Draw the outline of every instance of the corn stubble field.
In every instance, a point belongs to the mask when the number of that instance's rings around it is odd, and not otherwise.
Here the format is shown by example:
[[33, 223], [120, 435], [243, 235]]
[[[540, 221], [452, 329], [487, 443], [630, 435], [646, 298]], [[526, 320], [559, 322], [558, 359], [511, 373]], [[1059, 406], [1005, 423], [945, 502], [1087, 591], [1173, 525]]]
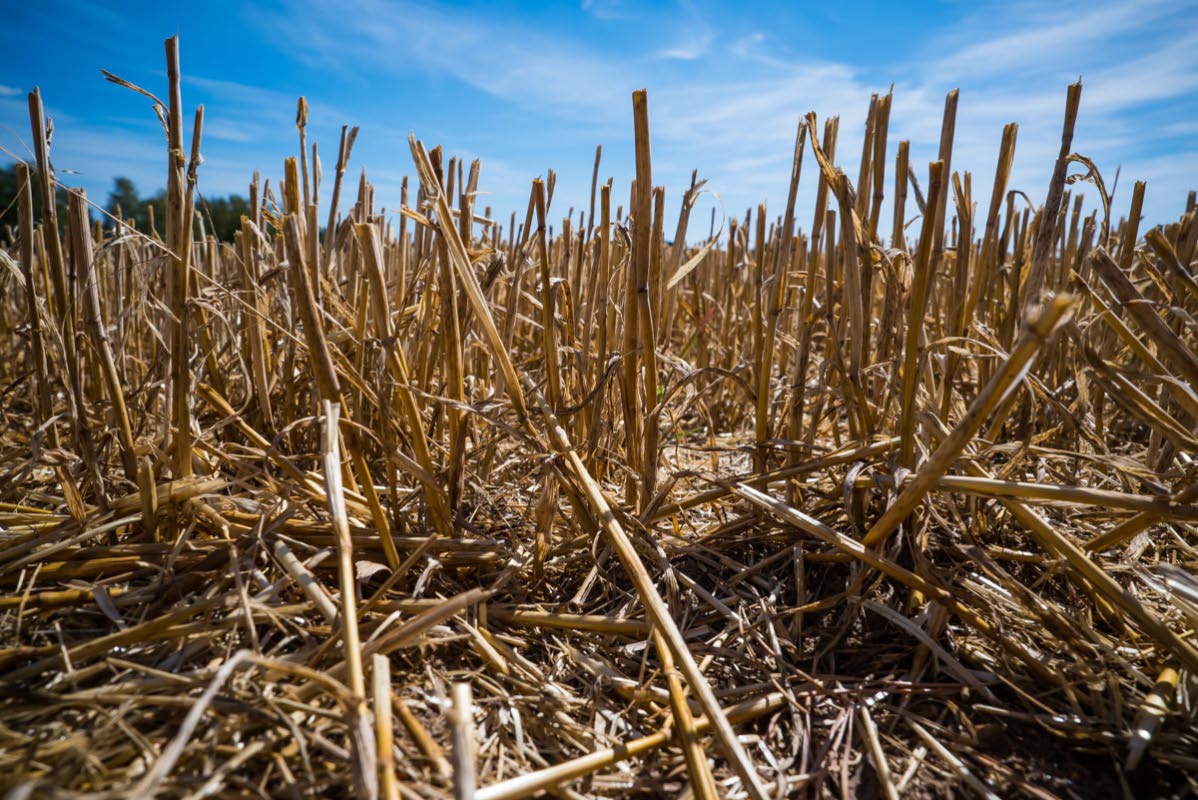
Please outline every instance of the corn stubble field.
[[[1067, 89], [1061, 151], [1046, 199], [1036, 208], [1008, 182], [1018, 128], [1002, 130], [997, 173], [985, 188], [951, 165], [956, 92], [947, 97], [939, 158], [926, 173], [886, 137], [892, 96], [873, 96], [856, 180], [837, 167], [837, 120], [800, 119], [786, 209], [756, 208], [702, 240], [688, 214], [703, 184], [691, 182], [676, 221], [663, 218], [665, 190], [652, 184], [647, 95], [633, 93], [637, 178], [630, 190], [595, 181], [591, 206], [575, 216], [551, 204], [555, 179], [534, 180], [527, 210], [503, 227], [473, 203], [480, 171], [411, 139], [413, 177], [400, 214], [382, 215], [366, 179], [343, 181], [356, 129], [344, 131], [334, 174], [323, 180], [299, 102], [299, 157], [286, 160], [282, 181], [253, 181], [250, 216], [232, 244], [207, 239], [196, 184], [203, 109], [185, 138], [176, 40], [167, 41], [169, 100], [157, 102], [168, 136], [167, 214], [150, 234], [89, 217], [86, 197], [72, 190], [67, 218], [57, 217], [41, 95], [29, 96], [36, 163], [18, 166], [24, 192], [0, 262], [0, 782], [13, 798], [162, 796], [605, 797], [1193, 796], [1198, 787], [1198, 467], [1198, 283], [1194, 280], [1198, 217], [1192, 192], [1177, 222], [1145, 231], [1138, 225], [1145, 185], [1136, 184], [1130, 209], [1109, 208], [1100, 170], [1071, 148], [1082, 86]], [[1068, 174], [1089, 179], [1102, 207], [1085, 217]], [[819, 183], [816, 209], [795, 209], [799, 181]]]

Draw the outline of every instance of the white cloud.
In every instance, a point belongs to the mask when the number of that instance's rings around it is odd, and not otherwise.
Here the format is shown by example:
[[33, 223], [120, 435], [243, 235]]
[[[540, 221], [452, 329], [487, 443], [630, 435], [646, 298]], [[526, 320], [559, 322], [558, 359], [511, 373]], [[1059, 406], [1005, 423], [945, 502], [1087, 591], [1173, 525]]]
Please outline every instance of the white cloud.
[[738, 57], [744, 59], [749, 59], [757, 56], [760, 48], [764, 42], [766, 37], [764, 33], [760, 31], [755, 31], [737, 39], [729, 45], [729, 52]]
[[716, 37], [715, 31], [692, 4], [686, 3], [677, 26], [681, 29], [670, 45], [660, 52], [663, 58], [690, 61], [700, 58], [707, 54]]
[[[1016, 2], [999, 6], [960, 24], [941, 41], [958, 44], [921, 73], [925, 83], [936, 75], [960, 76], [962, 92], [953, 167], [973, 167], [975, 177], [992, 178], [1001, 123], [1010, 120], [1021, 124], [1011, 186], [1025, 189], [1036, 203], [1042, 202], [1059, 147], [1066, 85], [1082, 76], [1081, 108], [1072, 149], [1094, 158], [1109, 184], [1120, 165], [1125, 187], [1138, 178], [1151, 181], [1145, 211], [1151, 223], [1173, 218], [1198, 172], [1192, 151], [1168, 156], [1173, 170], [1155, 169], [1144, 154], [1167, 146], [1168, 130], [1154, 121], [1163, 118], [1174, 124], [1198, 123], [1198, 34], [1184, 24], [1193, 13], [1177, 0], [1158, 0], [1133, 4], [1069, 3], [1047, 7]], [[1114, 199], [1114, 215], [1129, 201], [1120, 191]], [[1094, 190], [1083, 183], [1073, 187], [1093, 198]], [[972, 143], [994, 142], [976, 147]]]
[[[1004, 12], [988, 5], [947, 39], [956, 45], [952, 51], [933, 65], [933, 71], [945, 71], [959, 79], [981, 75], [1011, 79], [1014, 75], [1051, 59], [1064, 64], [1128, 34], [1131, 30], [1154, 22], [1177, 7], [1177, 3], [1146, 0], [1135, 3], [1060, 3], [1049, 5], [1025, 2], [1011, 3]], [[995, 14], [1003, 14], [1000, 25]], [[988, 37], [990, 31], [1004, 31]]]
[[[891, 65], [883, 80], [898, 76], [888, 141], [891, 160], [900, 138], [912, 141], [912, 163], [922, 176], [927, 162], [936, 158], [945, 92], [961, 88], [953, 150], [953, 171], [973, 171], [975, 199], [985, 202], [993, 176], [1003, 124], [1014, 120], [1021, 125], [1010, 187], [1024, 189], [1035, 202], [1042, 202], [1059, 149], [1067, 84], [1083, 76], [1082, 107], [1072, 149], [1094, 157], [1110, 181], [1121, 164], [1126, 185], [1143, 167], [1154, 184], [1146, 208], [1150, 220], [1170, 218], [1198, 173], [1192, 151], [1164, 159], [1173, 169], [1157, 169], [1140, 155], [1163, 138], [1189, 131], [1198, 119], [1198, 33], [1169, 24], [1182, 7], [1175, 2], [1152, 2], [1129, 7], [1092, 4], [1045, 13], [1025, 4], [1011, 4], [1001, 26], [985, 14], [968, 19], [930, 45], [937, 58], [913, 57], [909, 63]], [[661, 87], [656, 96], [655, 138], [694, 153], [696, 161], [730, 197], [745, 198], [749, 190], [767, 191], [776, 207], [785, 189], [795, 119], [808, 109], [842, 117], [837, 162], [855, 179], [869, 93], [886, 91], [848, 63], [803, 61], [779, 56], [764, 32], [756, 31], [734, 40], [727, 50], [749, 64], [737, 82], [680, 81]], [[1136, 120], [1146, 109], [1170, 116], [1169, 124], [1158, 126]], [[810, 198], [811, 185], [804, 185], [800, 196]]]
[[20, 89], [1, 84], [0, 85], [0, 97], [13, 97], [21, 95], [23, 93]]
[[1168, 123], [1159, 127], [1159, 133], [1166, 136], [1198, 136], [1198, 118], [1191, 120]]
[[1112, 65], [1094, 73], [1092, 79], [1083, 78], [1083, 85], [1093, 84], [1093, 89], [1082, 93], [1089, 108], [1100, 111], [1120, 111], [1136, 107], [1153, 101], [1173, 98], [1198, 91], [1198, 28], [1143, 56]]
[[206, 140], [214, 139], [232, 142], [247, 143], [256, 141], [258, 126], [240, 123], [228, 120], [216, 120], [211, 122], [205, 122], [203, 134]]
[[[459, 14], [430, 5], [398, 4], [377, 0], [353, 0], [329, 8], [293, 0], [289, 9], [269, 24], [294, 50], [310, 60], [350, 76], [356, 70], [402, 76], [417, 67], [433, 80], [449, 77], [523, 107], [535, 107], [542, 112], [605, 115], [625, 106], [626, 86], [631, 86], [631, 76], [624, 68], [574, 42], [565, 42], [504, 18]], [[345, 41], [356, 41], [356, 47], [345, 47]]]
[[581, 5], [582, 10], [598, 19], [606, 21], [620, 19], [623, 17], [623, 9], [620, 0], [582, 0]]
[[[890, 164], [900, 138], [912, 140], [912, 163], [921, 176], [936, 154], [945, 92], [961, 87], [952, 167], [974, 172], [974, 198], [986, 202], [1003, 125], [1014, 120], [1021, 125], [1011, 184], [1041, 203], [1059, 148], [1066, 84], [1083, 76], [1082, 108], [1073, 148], [1095, 158], [1105, 174], [1123, 164], [1125, 177], [1153, 165], [1145, 156], [1162, 137], [1189, 135], [1198, 119], [1198, 34], [1185, 27], [1186, 0], [1152, 0], [1131, 5], [1073, 0], [1047, 8], [1026, 0], [987, 4], [885, 66], [794, 55], [774, 32], [731, 27], [687, 4], [636, 17], [643, 52], [628, 54], [602, 37], [546, 31], [517, 18], [481, 11], [470, 13], [435, 5], [356, 0], [334, 9], [304, 0], [290, 0], [279, 14], [260, 13], [263, 32], [276, 37], [280, 47], [351, 81], [422, 81], [449, 86], [461, 83], [517, 109], [535, 141], [557, 138], [535, 162], [509, 157], [498, 172], [488, 166], [515, 144], [516, 130], [496, 131], [489, 145], [476, 135], [472, 149], [483, 151], [484, 189], [510, 179], [517, 185], [497, 190], [497, 205], [521, 208], [529, 179], [547, 166], [560, 166], [557, 204], [585, 203], [590, 180], [589, 148], [605, 144], [604, 174], [616, 174], [615, 201], [620, 202], [631, 165], [630, 91], [642, 85], [649, 88], [655, 183], [665, 182], [672, 205], [695, 167], [735, 209], [769, 198], [775, 214], [784, 199], [796, 122], [809, 110], [842, 117], [837, 161], [855, 178], [868, 97], [897, 79], [889, 140]], [[1153, 169], [1148, 214], [1155, 219], [1171, 210], [1162, 198], [1178, 196], [1198, 172], [1192, 152], [1180, 153], [1173, 169]], [[268, 111], [272, 129], [288, 124], [295, 98], [242, 86], [199, 81], [196, 85]], [[595, 27], [632, 12], [613, 1], [583, 0], [584, 23]], [[234, 141], [255, 135], [248, 120], [212, 133]], [[801, 198], [810, 203], [815, 166], [808, 152]], [[403, 132], [374, 130], [374, 137], [402, 144]], [[1152, 124], [1141, 124], [1139, 114], [1146, 109], [1158, 115]], [[448, 89], [446, 103], [467, 103]], [[363, 118], [365, 138], [374, 123]]]

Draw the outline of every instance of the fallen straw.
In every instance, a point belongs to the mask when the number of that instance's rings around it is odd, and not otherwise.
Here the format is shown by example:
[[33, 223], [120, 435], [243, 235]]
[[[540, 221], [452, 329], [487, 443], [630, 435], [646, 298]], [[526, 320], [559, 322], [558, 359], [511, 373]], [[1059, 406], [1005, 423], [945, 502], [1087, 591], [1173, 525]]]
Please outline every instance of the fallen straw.
[[989, 419], [990, 415], [1019, 385], [1025, 376], [1032, 360], [1053, 333], [1068, 317], [1075, 303], [1070, 296], [1057, 296], [1048, 300], [1027, 322], [1023, 333], [1010, 355], [970, 405], [964, 416], [937, 448], [861, 540], [867, 547], [879, 547], [910, 514], [940, 477], [945, 474], [966, 446]]

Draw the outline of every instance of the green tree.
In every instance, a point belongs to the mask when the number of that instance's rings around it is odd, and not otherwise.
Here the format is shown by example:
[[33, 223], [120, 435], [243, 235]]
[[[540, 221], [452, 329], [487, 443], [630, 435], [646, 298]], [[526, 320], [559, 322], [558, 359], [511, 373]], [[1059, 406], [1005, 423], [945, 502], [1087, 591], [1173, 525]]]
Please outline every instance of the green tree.
[[130, 220], [141, 229], [145, 214], [143, 203], [139, 197], [136, 186], [131, 179], [124, 177], [116, 177], [113, 189], [109, 194], [105, 208], [108, 213], [115, 215], [119, 213], [124, 219]]
[[[130, 222], [140, 231], [147, 234], [156, 233], [162, 237], [166, 206], [164, 190], [151, 197], [142, 198], [132, 180], [126, 177], [116, 177], [114, 181], [113, 189], [109, 194], [106, 208], [109, 213], [115, 215], [119, 207], [123, 219]], [[196, 203], [197, 216], [193, 233], [198, 236], [200, 232], [200, 219], [203, 219], [203, 229], [207, 235], [212, 235], [223, 241], [232, 241], [234, 233], [239, 230], [241, 217], [249, 214], [248, 200], [238, 195], [231, 195], [225, 198], [216, 197], [208, 199], [198, 196]]]
[[240, 229], [242, 216], [249, 216], [250, 211], [248, 201], [239, 195], [231, 195], [226, 198], [215, 198], [207, 199], [198, 204], [208, 232], [223, 241], [232, 241], [234, 233]]
[[157, 232], [161, 236], [165, 210], [165, 194], [160, 191], [156, 196], [148, 198], [141, 197], [136, 186], [132, 180], [123, 176], [115, 178], [106, 205], [106, 211], [114, 216], [119, 212], [122, 219], [131, 224], [139, 231], [146, 234]]
[[[16, 163], [0, 167], [0, 234], [15, 242], [15, 231], [19, 223], [18, 216], [18, 183]], [[41, 193], [37, 181], [38, 180], [36, 170], [31, 169], [32, 195], [35, 225], [41, 221], [42, 211]], [[65, 191], [61, 189], [56, 192], [55, 203], [61, 224], [65, 224], [69, 204], [69, 200]], [[11, 227], [12, 233], [8, 232]]]

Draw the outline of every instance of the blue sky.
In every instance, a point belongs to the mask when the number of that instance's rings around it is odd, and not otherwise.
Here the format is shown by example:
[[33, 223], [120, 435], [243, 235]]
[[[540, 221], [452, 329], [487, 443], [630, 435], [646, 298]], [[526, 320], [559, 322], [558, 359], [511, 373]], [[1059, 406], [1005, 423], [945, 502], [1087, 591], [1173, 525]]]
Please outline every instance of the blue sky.
[[[695, 224], [705, 234], [711, 207], [736, 215], [764, 200], [772, 216], [783, 212], [796, 122], [809, 110], [842, 117], [838, 163], [855, 177], [869, 95], [894, 85], [889, 160], [900, 138], [912, 140], [912, 162], [922, 177], [936, 153], [945, 92], [961, 88], [953, 168], [974, 172], [974, 195], [984, 215], [1003, 124], [1021, 123], [1012, 184], [1041, 204], [1059, 144], [1066, 85], [1081, 76], [1084, 96], [1073, 149], [1094, 159], [1110, 184], [1121, 166], [1114, 216], [1127, 210], [1132, 180], [1148, 181], [1145, 215], [1149, 224], [1175, 220], [1198, 181], [1198, 4], [1193, 0], [1110, 3], [940, 0], [906, 8], [890, 3], [636, 3], [618, 0], [572, 2], [412, 3], [377, 0], [106, 4], [75, 1], [6, 4], [0, 41], [0, 147], [29, 159], [26, 93], [38, 84], [55, 124], [52, 158], [65, 183], [83, 186], [101, 204], [117, 175], [129, 176], [146, 196], [165, 184], [165, 140], [147, 100], [102, 79], [101, 67], [166, 98], [163, 39], [180, 33], [186, 119], [200, 102], [206, 111], [200, 190], [210, 196], [244, 193], [255, 168], [275, 182], [286, 156], [296, 154], [295, 102], [302, 93], [311, 105], [309, 140], [319, 141], [327, 186], [332, 174], [341, 124], [361, 126], [348, 176], [366, 167], [380, 205], [397, 208], [401, 176], [414, 174], [406, 142], [409, 131], [463, 159], [482, 158], [481, 199], [502, 220], [525, 208], [531, 179], [553, 168], [559, 174], [551, 217], [587, 207], [595, 144], [605, 148], [600, 177], [615, 177], [614, 201], [624, 203], [633, 169], [631, 91], [648, 87], [655, 183], [665, 185], [672, 210], [695, 168], [714, 193], [700, 202]], [[799, 224], [810, 225], [816, 166], [807, 153]]]

